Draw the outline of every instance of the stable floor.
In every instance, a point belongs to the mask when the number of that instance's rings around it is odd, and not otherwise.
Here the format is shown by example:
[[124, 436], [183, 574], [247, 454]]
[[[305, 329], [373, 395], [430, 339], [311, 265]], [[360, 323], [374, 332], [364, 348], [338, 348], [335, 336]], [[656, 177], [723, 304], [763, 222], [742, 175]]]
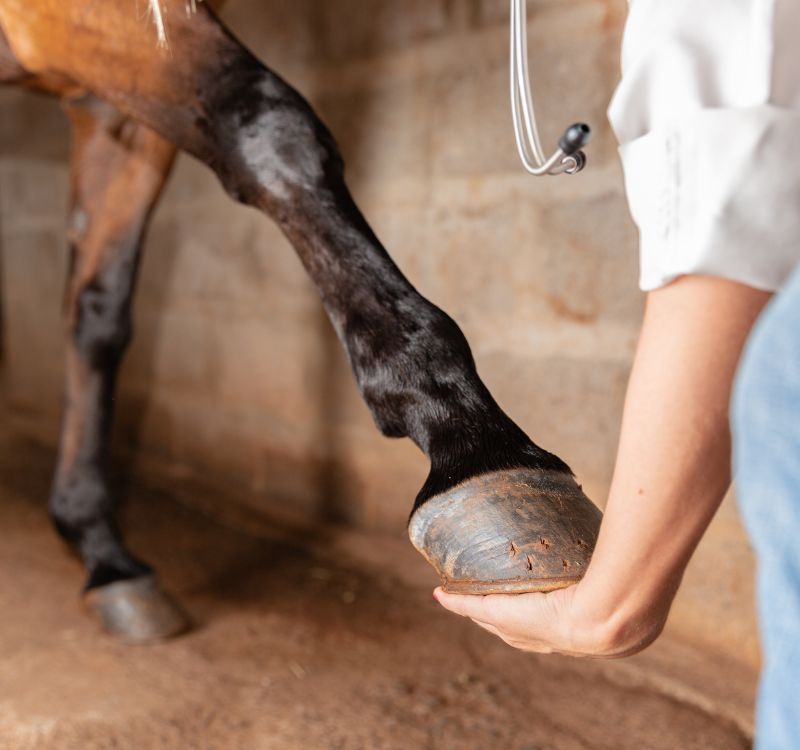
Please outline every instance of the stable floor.
[[710, 750], [748, 747], [754, 674], [737, 664], [666, 637], [642, 655], [616, 663], [519, 654], [466, 621], [443, 612], [430, 597], [436, 579], [407, 542], [326, 526], [290, 529], [234, 513], [211, 518], [193, 508], [225, 507], [210, 489], [204, 499], [194, 482], [192, 508], [153, 478], [127, 483], [124, 522], [132, 548], [158, 567], [164, 584], [179, 597], [197, 623], [193, 632], [171, 642], [147, 647], [129, 647], [104, 636], [80, 606], [81, 568], [50, 529], [45, 506], [53, 455], [35, 442], [0, 433], [0, 748], [11, 750], [268, 750], [495, 750]]

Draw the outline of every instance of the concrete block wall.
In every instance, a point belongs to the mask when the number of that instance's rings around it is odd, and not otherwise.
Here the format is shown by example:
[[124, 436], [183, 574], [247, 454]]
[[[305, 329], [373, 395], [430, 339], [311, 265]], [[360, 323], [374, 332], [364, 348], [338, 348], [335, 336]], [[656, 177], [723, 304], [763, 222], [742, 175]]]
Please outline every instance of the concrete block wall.
[[[602, 505], [610, 480], [624, 392], [641, 316], [642, 296], [637, 289], [636, 235], [624, 204], [622, 177], [604, 112], [618, 75], [619, 43], [626, 5], [620, 0], [535, 0], [529, 4], [531, 57], [546, 143], [554, 143], [566, 123], [585, 118], [596, 128], [588, 168], [580, 177], [535, 180], [521, 171], [514, 147], [507, 99], [507, 0], [230, 0], [222, 16], [250, 47], [310, 98], [341, 144], [353, 192], [381, 239], [416, 287], [457, 319], [472, 345], [479, 370], [499, 402], [537, 442], [567, 459], [591, 496]], [[152, 223], [136, 306], [136, 337], [121, 377], [115, 444], [132, 465], [209, 478], [233, 488], [252, 507], [340, 519], [399, 535], [428, 466], [412, 444], [381, 438], [356, 391], [347, 364], [309, 281], [284, 238], [265, 217], [230, 202], [206, 168], [183, 156]], [[7, 402], [38, 434], [55, 438], [61, 389], [61, 334], [58, 319], [66, 261], [64, 230], [68, 181], [66, 124], [56, 104], [15, 92], [2, 92], [0, 127], [0, 203], [3, 315], [3, 391]], [[728, 501], [693, 564], [669, 625], [752, 661], [756, 656], [751, 600], [751, 560], [732, 505]]]

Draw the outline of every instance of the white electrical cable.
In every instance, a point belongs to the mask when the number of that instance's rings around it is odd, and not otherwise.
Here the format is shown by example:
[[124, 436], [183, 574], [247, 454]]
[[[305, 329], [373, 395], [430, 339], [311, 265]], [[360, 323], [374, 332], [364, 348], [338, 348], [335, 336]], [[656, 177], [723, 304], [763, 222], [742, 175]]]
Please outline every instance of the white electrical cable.
[[545, 157], [536, 121], [529, 69], [527, 39], [527, 0], [511, 0], [510, 18], [510, 88], [513, 126], [517, 149], [524, 168], [532, 175], [576, 174], [585, 165], [585, 156], [579, 149], [588, 142], [590, 131], [587, 125], [579, 124], [571, 126], [564, 134], [557, 150], [549, 158]]

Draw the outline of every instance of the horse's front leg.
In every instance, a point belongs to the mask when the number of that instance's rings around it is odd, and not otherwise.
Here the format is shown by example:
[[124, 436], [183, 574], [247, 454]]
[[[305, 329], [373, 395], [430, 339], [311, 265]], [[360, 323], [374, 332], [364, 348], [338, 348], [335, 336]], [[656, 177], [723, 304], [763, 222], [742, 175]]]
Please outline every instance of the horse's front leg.
[[58, 460], [50, 502], [51, 515], [59, 532], [77, 550], [87, 568], [86, 596], [108, 629], [125, 638], [140, 641], [162, 638], [183, 630], [187, 621], [159, 588], [152, 570], [127, 550], [113, 516], [113, 501], [106, 474], [116, 374], [131, 335], [131, 301], [145, 226], [171, 166], [175, 150], [157, 134], [130, 121], [108, 105], [89, 97], [66, 104], [73, 128], [71, 217], [70, 238], [72, 260], [66, 297], [67, 338], [66, 357], [66, 398]]
[[573, 583], [583, 575], [596, 539], [601, 514], [584, 496], [565, 463], [537, 445], [500, 409], [478, 375], [468, 343], [454, 320], [416, 291], [388, 255], [355, 204], [344, 182], [343, 164], [333, 138], [299, 93], [244, 52], [226, 54], [226, 64], [205, 91], [206, 113], [201, 130], [212, 135], [212, 161], [231, 195], [272, 215], [290, 239], [321, 294], [325, 308], [347, 352], [357, 383], [378, 427], [386, 436], [411, 438], [430, 459], [431, 470], [415, 501], [410, 525], [411, 540], [442, 574], [447, 589], [472, 592], [548, 590]]

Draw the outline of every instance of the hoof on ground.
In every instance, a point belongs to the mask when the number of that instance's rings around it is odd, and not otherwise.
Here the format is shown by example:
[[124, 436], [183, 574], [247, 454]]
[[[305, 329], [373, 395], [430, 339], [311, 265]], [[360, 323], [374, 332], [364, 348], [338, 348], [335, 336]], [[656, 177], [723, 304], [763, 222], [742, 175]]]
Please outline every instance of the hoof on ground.
[[143, 644], [164, 640], [187, 631], [191, 625], [188, 618], [171, 597], [162, 590], [155, 576], [150, 575], [131, 579], [119, 581], [92, 589], [86, 595], [86, 605], [100, 620], [105, 630], [121, 640], [132, 643]]
[[441, 576], [443, 589], [451, 593], [476, 594], [544, 592], [566, 587], [578, 582], [586, 571], [596, 542], [602, 513], [584, 494], [571, 475], [561, 472], [512, 469], [478, 476], [430, 499], [414, 512], [409, 523], [409, 535], [412, 543]]

